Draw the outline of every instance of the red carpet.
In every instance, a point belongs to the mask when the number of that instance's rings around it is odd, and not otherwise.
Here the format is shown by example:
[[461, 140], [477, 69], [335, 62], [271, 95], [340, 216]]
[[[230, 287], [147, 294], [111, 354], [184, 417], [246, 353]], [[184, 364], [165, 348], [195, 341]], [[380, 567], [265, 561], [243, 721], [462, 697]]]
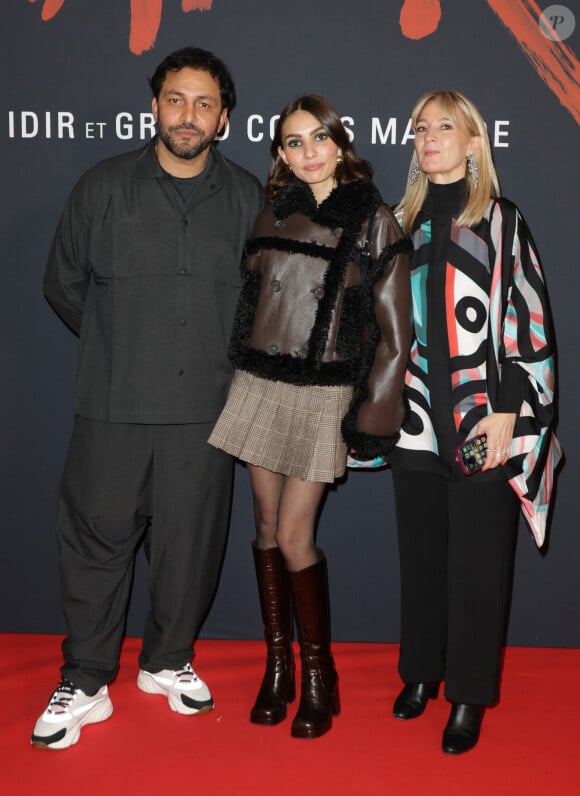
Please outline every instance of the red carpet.
[[341, 679], [342, 712], [330, 733], [319, 740], [291, 739], [288, 720], [273, 728], [252, 726], [247, 719], [262, 672], [262, 643], [200, 640], [194, 665], [211, 686], [217, 709], [200, 717], [183, 717], [170, 712], [165, 697], [143, 695], [136, 687], [138, 639], [128, 639], [124, 646], [119, 677], [110, 689], [115, 711], [109, 721], [83, 728], [79, 744], [64, 751], [41, 751], [28, 745], [32, 727], [58, 679], [60, 637], [0, 633], [2, 648], [0, 674], [6, 697], [1, 732], [0, 788], [5, 795], [101, 796], [198, 793], [213, 796], [244, 794], [283, 796], [291, 794], [339, 794], [432, 796], [563, 795], [580, 793], [580, 650], [509, 648], [506, 652], [502, 704], [486, 713], [479, 744], [472, 752], [456, 758], [440, 752], [441, 734], [448, 715], [448, 703], [440, 696], [417, 721], [403, 722], [391, 718], [390, 708], [400, 686], [396, 670], [396, 645], [335, 643], [334, 652]]

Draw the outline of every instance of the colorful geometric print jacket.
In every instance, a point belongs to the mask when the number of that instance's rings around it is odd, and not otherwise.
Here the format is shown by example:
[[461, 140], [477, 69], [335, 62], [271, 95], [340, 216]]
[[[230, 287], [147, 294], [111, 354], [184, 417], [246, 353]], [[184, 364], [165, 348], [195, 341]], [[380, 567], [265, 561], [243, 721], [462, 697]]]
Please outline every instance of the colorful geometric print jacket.
[[492, 201], [489, 211], [491, 240], [495, 257], [492, 266], [492, 288], [490, 298], [490, 333], [493, 344], [490, 348], [488, 386], [492, 401], [498, 389], [502, 360], [517, 364], [527, 375], [524, 397], [515, 428], [510, 457], [504, 468], [510, 484], [518, 496], [523, 514], [539, 547], [544, 543], [555, 472], [562, 457], [562, 449], [554, 432], [555, 420], [555, 372], [553, 331], [545, 285], [539, 260], [531, 234], [517, 207], [506, 199]]
[[[371, 182], [342, 183], [318, 206], [307, 184], [296, 179], [279, 193], [272, 205], [264, 210], [256, 222], [242, 266], [243, 284], [229, 353], [234, 366], [263, 378], [299, 385], [355, 385], [354, 398], [342, 428], [347, 443], [368, 456], [388, 452], [396, 440], [404, 414], [402, 397], [405, 368], [410, 345], [411, 315], [408, 253], [413, 249], [401, 232], [397, 222]], [[372, 239], [368, 257], [365, 245], [371, 217]]]
[[[507, 199], [491, 200], [481, 224], [475, 229], [457, 227], [452, 220], [445, 287], [447, 327], [451, 363], [456, 363], [448, 375], [454, 421], [459, 442], [474, 435], [480, 419], [493, 411], [518, 411], [509, 460], [502, 468], [520, 501], [522, 510], [539, 547], [544, 542], [555, 469], [563, 454], [554, 432], [555, 412], [554, 339], [543, 275], [531, 234], [517, 207]], [[405, 392], [410, 409], [396, 449], [418, 456], [429, 454], [439, 455], [439, 445], [429, 383], [434, 367], [422, 342], [429, 326], [425, 288], [429, 266], [426, 250], [430, 243], [431, 221], [427, 219], [413, 234], [415, 254], [411, 275], [416, 333], [410, 355]], [[516, 410], [502, 408], [506, 382], [520, 385], [521, 399]], [[489, 288], [482, 289], [482, 273]]]

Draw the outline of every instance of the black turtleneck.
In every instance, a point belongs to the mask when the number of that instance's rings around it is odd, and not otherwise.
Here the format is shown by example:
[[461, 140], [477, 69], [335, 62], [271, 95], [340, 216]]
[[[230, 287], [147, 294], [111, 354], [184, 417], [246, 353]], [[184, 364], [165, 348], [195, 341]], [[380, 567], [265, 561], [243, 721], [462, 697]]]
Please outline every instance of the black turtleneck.
[[457, 217], [460, 213], [465, 205], [467, 198], [467, 183], [465, 177], [457, 182], [446, 184], [441, 184], [429, 182], [427, 195], [420, 211], [419, 215], [426, 218], [437, 216]]
[[[429, 294], [436, 297], [435, 301], [429, 301], [430, 305], [429, 314], [431, 318], [430, 329], [446, 329], [445, 302], [445, 267], [447, 262], [452, 218], [457, 218], [464, 208], [467, 195], [467, 184], [465, 178], [449, 184], [438, 184], [429, 182], [427, 196], [416, 218], [415, 228], [430, 219], [431, 224], [431, 241], [428, 247], [429, 277]], [[449, 355], [447, 344], [444, 335], [437, 335], [437, 340], [430, 340], [431, 355], [447, 366]]]
[[453, 462], [457, 436], [453, 423], [450, 373], [453, 369], [451, 364], [447, 331], [446, 302], [445, 290], [446, 282], [446, 268], [449, 255], [449, 245], [451, 234], [451, 221], [459, 215], [464, 206], [467, 188], [465, 178], [450, 184], [438, 184], [429, 182], [427, 195], [416, 220], [416, 227], [429, 220], [431, 228], [431, 239], [422, 252], [422, 259], [426, 258], [429, 265], [427, 284], [427, 348], [429, 352], [429, 371], [428, 378], [433, 414], [437, 421], [437, 432], [440, 448], [440, 456], [449, 465]]

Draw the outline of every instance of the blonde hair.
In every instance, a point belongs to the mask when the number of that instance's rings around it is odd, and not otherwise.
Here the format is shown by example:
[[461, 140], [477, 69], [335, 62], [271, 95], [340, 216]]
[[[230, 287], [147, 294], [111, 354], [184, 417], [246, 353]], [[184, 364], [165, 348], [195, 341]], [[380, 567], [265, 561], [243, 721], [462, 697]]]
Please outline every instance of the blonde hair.
[[[478, 170], [478, 185], [476, 186], [467, 168], [466, 178], [469, 191], [465, 207], [457, 220], [458, 226], [471, 226], [477, 224], [483, 217], [492, 196], [499, 196], [500, 192], [499, 182], [493, 162], [489, 138], [484, 121], [474, 104], [458, 91], [433, 91], [422, 96], [415, 105], [411, 117], [414, 128], [426, 105], [433, 101], [438, 102], [444, 114], [457, 123], [463, 118], [469, 135], [480, 137], [480, 146], [474, 153]], [[416, 217], [427, 195], [428, 176], [420, 170], [418, 179], [412, 184], [408, 183], [405, 193], [396, 210], [402, 210], [402, 225], [405, 232], [410, 232]], [[409, 172], [414, 168], [419, 168], [415, 151], [411, 161]]]

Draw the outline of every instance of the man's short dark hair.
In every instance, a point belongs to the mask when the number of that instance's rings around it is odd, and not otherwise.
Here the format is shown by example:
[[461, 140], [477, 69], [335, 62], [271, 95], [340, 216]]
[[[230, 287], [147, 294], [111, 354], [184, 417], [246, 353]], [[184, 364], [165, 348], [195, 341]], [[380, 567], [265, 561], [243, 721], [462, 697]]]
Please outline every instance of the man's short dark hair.
[[222, 107], [230, 111], [236, 106], [236, 95], [234, 83], [228, 68], [219, 58], [212, 53], [201, 48], [187, 47], [178, 50], [170, 54], [160, 63], [153, 75], [148, 81], [155, 98], [158, 99], [163, 84], [169, 71], [178, 71], [184, 68], [190, 68], [208, 72], [219, 84]]

